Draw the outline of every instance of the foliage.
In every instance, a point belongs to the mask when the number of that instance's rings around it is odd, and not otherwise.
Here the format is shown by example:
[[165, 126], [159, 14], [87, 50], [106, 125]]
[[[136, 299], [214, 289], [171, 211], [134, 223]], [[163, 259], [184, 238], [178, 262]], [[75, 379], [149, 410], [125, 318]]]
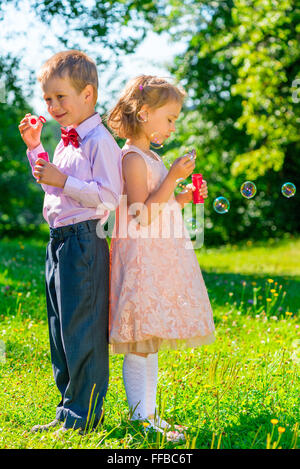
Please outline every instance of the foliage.
[[[187, 43], [186, 51], [176, 58], [171, 70], [175, 77], [186, 88], [189, 97], [178, 127], [176, 140], [167, 147], [166, 158], [173, 159], [192, 147], [196, 148], [198, 155], [196, 171], [203, 172], [208, 183], [210, 198], [206, 206], [207, 243], [216, 243], [248, 238], [259, 239], [299, 230], [299, 196], [285, 201], [280, 192], [281, 184], [290, 180], [299, 188], [299, 158], [300, 142], [298, 129], [299, 119], [299, 101], [296, 87], [299, 66], [299, 9], [293, 0], [281, 2], [268, 0], [252, 2], [246, 1], [190, 1], [185, 2], [169, 1], [169, 15], [157, 17], [156, 28], [159, 33], [168, 29], [174, 41], [183, 40]], [[213, 199], [220, 195], [227, 197], [232, 205], [228, 214], [221, 216], [214, 213], [212, 206]], [[251, 200], [244, 200], [240, 194], [240, 185], [249, 179], [255, 182], [258, 194]]]
[[0, 58], [0, 68], [1, 76], [5, 75], [5, 102], [0, 104], [1, 111], [0, 118], [0, 166], [1, 182], [0, 205], [0, 222], [1, 220], [0, 230], [2, 235], [4, 231], [16, 232], [20, 226], [25, 231], [40, 211], [40, 207], [34, 210], [40, 204], [38, 191], [34, 190], [33, 185], [28, 185], [28, 179], [29, 169], [26, 163], [25, 147], [18, 133], [17, 125], [27, 111], [32, 111], [27, 105], [25, 98], [22, 94], [16, 75], [18, 67], [16, 59], [8, 56]]
[[[0, 234], [9, 233], [13, 236], [21, 232], [29, 234], [38, 230], [43, 220], [42, 213], [43, 193], [32, 177], [30, 168], [25, 153], [26, 149], [20, 137], [18, 130], [18, 124], [27, 112], [33, 112], [28, 103], [32, 95], [32, 91], [25, 94], [32, 84], [34, 79], [34, 74], [29, 74], [29, 88], [22, 81], [24, 74], [19, 65], [19, 57], [9, 55], [5, 56], [0, 52], [0, 71], [1, 85], [5, 84], [5, 96], [0, 105], [0, 179], [1, 183], [0, 206]], [[80, 48], [83, 43], [83, 38], [88, 38], [91, 43], [101, 45], [101, 51], [97, 56], [97, 63], [100, 70], [104, 69], [108, 64], [118, 63], [117, 58], [119, 54], [133, 52], [137, 44], [144, 38], [146, 29], [139, 18], [139, 10], [149, 11], [149, 15], [156, 10], [155, 6], [151, 1], [144, 5], [142, 1], [112, 1], [102, 2], [97, 0], [81, 2], [72, 0], [46, 0], [42, 2], [31, 0], [29, 4], [29, 13], [36, 19], [40, 19], [45, 26], [42, 34], [47, 34], [49, 30], [56, 22], [60, 23], [61, 37], [57, 37], [63, 48]], [[58, 140], [57, 125], [53, 122], [48, 122], [43, 131], [43, 144], [51, 156]], [[13, 4], [16, 9], [24, 7], [19, 0], [5, 0], [0, 3], [0, 23], [5, 20], [5, 8]], [[134, 22], [139, 23], [139, 28], [131, 28]]]
[[[299, 121], [299, 23], [300, 11], [296, 0], [228, 0], [185, 0], [163, 0], [159, 2], [136, 0], [106, 1], [48, 0], [43, 2], [32, 0], [31, 9], [47, 28], [57, 21], [61, 24], [61, 44], [69, 48], [79, 47], [83, 44], [104, 46], [96, 55], [99, 70], [118, 60], [123, 53], [133, 53], [149, 27], [158, 32], [168, 32], [170, 40], [186, 43], [186, 51], [177, 57], [170, 70], [176, 82], [180, 82], [188, 92], [188, 98], [174, 138], [160, 152], [169, 163], [192, 147], [196, 148], [198, 156], [196, 170], [203, 173], [208, 183], [209, 197], [205, 204], [206, 244], [215, 244], [244, 239], [257, 239], [278, 236], [300, 231], [299, 211], [300, 161], [298, 157], [300, 146], [298, 127]], [[5, 199], [0, 200], [2, 221], [10, 231], [29, 224], [32, 228], [41, 221], [40, 209], [42, 203], [38, 188], [32, 181], [26, 188], [21, 175], [29, 169], [17, 162], [24, 158], [19, 137], [13, 130], [12, 124], [7, 132], [7, 118], [0, 135], [5, 135], [9, 148], [0, 142], [1, 166], [14, 154], [16, 160], [6, 165], [0, 177], [5, 189]], [[219, 195], [227, 197], [232, 207], [226, 215], [219, 215], [214, 212], [211, 202]], [[253, 180], [257, 187], [257, 195], [251, 200], [242, 199], [239, 186], [247, 179]], [[295, 197], [286, 200], [280, 193], [281, 184], [292, 180], [298, 189]], [[0, 104], [7, 113], [18, 113], [18, 117], [13, 114], [11, 120], [16, 124], [26, 107], [23, 100], [18, 109], [11, 110]], [[22, 5], [19, 0], [6, 0], [0, 4], [0, 17], [6, 4]], [[17, 76], [17, 59], [4, 69]], [[22, 187], [23, 200], [15, 200], [16, 186]], [[53, 145], [53, 132], [50, 125], [47, 140]], [[16, 87], [18, 82], [14, 78], [14, 95], [22, 94]]]
[[[257, 0], [253, 2], [246, 0], [216, 1], [195, 1], [182, 2], [169, 1], [170, 13], [168, 17], [157, 18], [156, 29], [160, 32], [168, 29], [177, 42], [180, 36], [187, 44], [187, 51], [177, 58], [172, 70], [177, 78], [185, 84], [189, 92], [192, 107], [202, 115], [205, 121], [213, 121], [225, 138], [225, 148], [228, 144], [232, 147], [232, 171], [234, 175], [242, 173], [250, 179], [264, 174], [270, 168], [278, 171], [283, 165], [286, 146], [300, 141], [297, 125], [300, 121], [298, 105], [299, 99], [296, 86], [299, 75], [299, 64], [300, 54], [298, 46], [300, 31], [299, 27], [300, 9], [295, 0], [276, 1], [270, 0]], [[234, 129], [245, 130], [245, 134], [241, 134]]]
[[[29, 0], [30, 14], [45, 27], [44, 36], [54, 27], [57, 31], [57, 38], [63, 49], [84, 49], [90, 46], [94, 52], [96, 47], [100, 50], [95, 56], [100, 71], [105, 69], [109, 63], [110, 66], [119, 64], [118, 60], [119, 56], [125, 53], [133, 53], [138, 45], [145, 37], [148, 25], [144, 20], [144, 16], [149, 22], [159, 10], [155, 2], [150, 0], [145, 1], [141, 0], [108, 0], [104, 2], [100, 0]], [[5, 19], [5, 8], [8, 4], [13, 6], [17, 9], [22, 8], [22, 0], [3, 0], [0, 5], [0, 21]]]
[[280, 170], [284, 162], [287, 146], [295, 143], [300, 149], [300, 140], [297, 128], [300, 122], [299, 107], [293, 98], [293, 85], [299, 74], [300, 52], [298, 47], [300, 35], [299, 21], [300, 17], [300, 9], [293, 0], [278, 1], [268, 0], [252, 2], [251, 9], [248, 1], [242, 0], [236, 0], [232, 12], [234, 23], [234, 30], [239, 40], [239, 45], [232, 49], [232, 64], [238, 67], [238, 78], [236, 83], [232, 88], [232, 93], [243, 97], [243, 112], [235, 125], [241, 129], [246, 128], [247, 134], [251, 136], [249, 151], [239, 155], [233, 165], [232, 170], [234, 175], [246, 172], [247, 177], [252, 178], [258, 175], [264, 175], [268, 169]]
[[[19, 134], [18, 124], [27, 112], [33, 112], [27, 102], [27, 96], [23, 95], [18, 74], [18, 59], [8, 55], [0, 58], [0, 76], [5, 77], [5, 102], [0, 103], [0, 178], [1, 182], [0, 203], [0, 235], [9, 232], [12, 236], [20, 232], [30, 234], [39, 226], [42, 220], [42, 204], [41, 189], [35, 182], [31, 174], [31, 169], [26, 156], [26, 148]], [[53, 138], [51, 126], [44, 133], [44, 143], [47, 150], [53, 147]]]

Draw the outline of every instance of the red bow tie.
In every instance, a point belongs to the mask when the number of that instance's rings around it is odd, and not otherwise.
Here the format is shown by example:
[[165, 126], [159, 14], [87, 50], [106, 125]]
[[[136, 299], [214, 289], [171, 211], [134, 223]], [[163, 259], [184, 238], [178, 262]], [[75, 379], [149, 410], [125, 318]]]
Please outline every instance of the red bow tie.
[[63, 141], [64, 146], [68, 146], [69, 142], [70, 143], [76, 148], [80, 147], [79, 146], [78, 138], [78, 134], [76, 130], [73, 128], [72, 127], [69, 131], [64, 129], [65, 128], [61, 128], [61, 137]]

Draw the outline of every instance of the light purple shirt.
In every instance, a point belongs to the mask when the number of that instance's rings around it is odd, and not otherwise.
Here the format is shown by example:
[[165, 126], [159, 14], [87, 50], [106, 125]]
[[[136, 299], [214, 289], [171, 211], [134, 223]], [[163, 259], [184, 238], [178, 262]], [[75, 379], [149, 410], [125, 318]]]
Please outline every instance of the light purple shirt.
[[[43, 211], [43, 215], [49, 226], [54, 228], [72, 224], [91, 219], [101, 219], [101, 224], [105, 223], [109, 215], [110, 210], [114, 210], [118, 206], [123, 189], [122, 176], [121, 150], [112, 136], [102, 123], [100, 115], [96, 113], [79, 125], [76, 129], [79, 136], [79, 149], [70, 144], [66, 148], [61, 140], [56, 147], [52, 163], [56, 165], [61, 171], [68, 176], [64, 188], [59, 188], [49, 185], [41, 184], [45, 192]], [[27, 150], [27, 155], [33, 171], [39, 153], [45, 151], [41, 144], [32, 151]]]

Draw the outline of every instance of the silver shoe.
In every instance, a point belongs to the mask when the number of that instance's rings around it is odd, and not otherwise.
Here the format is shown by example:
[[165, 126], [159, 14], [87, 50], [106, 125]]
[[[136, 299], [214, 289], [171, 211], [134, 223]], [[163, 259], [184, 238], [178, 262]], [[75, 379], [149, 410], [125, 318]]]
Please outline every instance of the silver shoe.
[[53, 421], [47, 424], [41, 425], [36, 425], [30, 429], [32, 433], [47, 431], [51, 431], [55, 428], [62, 425], [64, 423], [56, 419], [53, 420]]

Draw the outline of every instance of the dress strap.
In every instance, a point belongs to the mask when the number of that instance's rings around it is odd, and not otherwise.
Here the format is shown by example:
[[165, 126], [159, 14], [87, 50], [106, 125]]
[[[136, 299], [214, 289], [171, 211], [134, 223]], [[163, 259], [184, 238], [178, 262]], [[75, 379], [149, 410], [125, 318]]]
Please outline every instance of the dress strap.
[[[129, 153], [136, 153], [140, 155], [143, 159], [145, 162], [147, 170], [147, 175], [148, 181], [150, 176], [151, 171], [149, 167], [149, 162], [145, 153], [137, 147], [133, 145], [128, 145], [124, 144], [126, 145], [122, 148], [121, 159], [123, 162], [123, 158]], [[123, 183], [125, 183], [125, 180], [123, 175]]]
[[143, 156], [139, 149], [135, 147], [130, 147], [132, 146], [125, 148], [123, 146], [121, 157], [123, 161], [123, 158], [129, 153], [137, 153], [141, 155], [142, 156]]
[[123, 148], [122, 158], [127, 154], [130, 152], [134, 152], [140, 154], [146, 161], [153, 160], [159, 162], [161, 162], [162, 161], [160, 157], [156, 153], [151, 150], [152, 153], [155, 157], [156, 158], [152, 157], [134, 145], [126, 145], [125, 143], [125, 146]]

